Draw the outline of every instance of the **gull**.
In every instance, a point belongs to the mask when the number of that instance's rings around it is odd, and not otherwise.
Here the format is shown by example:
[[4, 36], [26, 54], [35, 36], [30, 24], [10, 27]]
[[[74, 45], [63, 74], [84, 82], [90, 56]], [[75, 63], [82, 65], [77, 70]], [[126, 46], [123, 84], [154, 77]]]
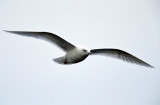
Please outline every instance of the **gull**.
[[123, 61], [131, 63], [136, 64], [147, 67], [153, 68], [154, 67], [140, 59], [129, 53], [119, 49], [109, 48], [94, 49], [90, 49], [85, 47], [80, 46], [76, 46], [67, 41], [55, 34], [48, 32], [40, 32], [22, 31], [9, 31], [5, 30], [3, 31], [11, 33], [28, 37], [34, 37], [32, 38], [42, 39], [47, 41], [58, 46], [60, 48], [67, 53], [64, 56], [53, 59], [56, 63], [63, 64], [73, 64], [78, 63], [84, 60], [90, 55], [102, 55], [118, 59], [123, 60]]

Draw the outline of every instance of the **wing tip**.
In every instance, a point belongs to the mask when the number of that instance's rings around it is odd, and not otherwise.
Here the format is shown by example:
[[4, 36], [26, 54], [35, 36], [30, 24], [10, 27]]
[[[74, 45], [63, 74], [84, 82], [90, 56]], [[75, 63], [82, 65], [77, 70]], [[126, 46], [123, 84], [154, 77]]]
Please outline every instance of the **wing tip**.
[[150, 68], [155, 68], [155, 67], [147, 63], [143, 64], [145, 63], [137, 63], [138, 65]]
[[154, 68], [156, 67], [149, 65], [148, 65], [145, 67]]
[[13, 31], [3, 30], [2, 31], [10, 33], [13, 33]]
[[138, 62], [132, 62], [135, 64], [146, 67], [151, 68], [155, 68], [155, 67], [145, 62], [140, 63]]
[[8, 32], [7, 30], [3, 30], [1, 31]]

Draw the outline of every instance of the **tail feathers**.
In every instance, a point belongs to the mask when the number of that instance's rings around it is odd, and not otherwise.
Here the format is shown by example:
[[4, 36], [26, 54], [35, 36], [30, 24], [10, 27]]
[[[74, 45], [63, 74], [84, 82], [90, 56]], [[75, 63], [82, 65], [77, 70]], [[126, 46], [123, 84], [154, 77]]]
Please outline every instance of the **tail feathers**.
[[65, 59], [64, 55], [63, 57], [61, 57], [53, 59], [54, 62], [55, 60], [55, 62], [60, 64], [64, 64], [65, 60]]

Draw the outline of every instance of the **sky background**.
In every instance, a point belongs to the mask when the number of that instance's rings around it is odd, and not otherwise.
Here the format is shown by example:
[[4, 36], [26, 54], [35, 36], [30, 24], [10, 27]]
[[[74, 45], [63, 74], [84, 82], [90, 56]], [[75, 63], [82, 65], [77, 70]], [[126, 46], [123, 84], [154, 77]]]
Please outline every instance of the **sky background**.
[[[0, 79], [0, 105], [160, 105], [160, 0], [0, 0]], [[83, 62], [73, 65], [60, 65], [52, 61], [52, 59], [64, 55], [64, 52], [60, 49], [53, 45], [44, 41], [20, 36], [4, 32], [1, 30], [38, 31], [46, 31], [54, 33], [60, 36], [75, 45], [83, 45], [92, 48], [116, 48], [124, 50], [136, 56], [155, 67], [155, 69], [148, 68], [131, 64], [115, 59], [99, 56], [90, 56]]]

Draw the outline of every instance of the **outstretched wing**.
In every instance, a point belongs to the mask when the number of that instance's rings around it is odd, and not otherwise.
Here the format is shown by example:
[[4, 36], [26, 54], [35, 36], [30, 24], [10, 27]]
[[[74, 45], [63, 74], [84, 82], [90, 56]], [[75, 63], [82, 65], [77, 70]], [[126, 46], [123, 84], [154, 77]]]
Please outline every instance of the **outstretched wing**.
[[111, 57], [119, 59], [130, 63], [137, 64], [139, 65], [148, 67], [152, 68], [154, 67], [149, 64], [134, 56], [124, 51], [117, 49], [92, 49], [91, 51], [91, 55], [94, 55], [99, 54]]
[[57, 46], [61, 48], [65, 51], [67, 52], [68, 51], [74, 48], [75, 48], [75, 46], [63, 39], [55, 34], [47, 32], [37, 32], [23, 31], [4, 31], [7, 32], [12, 33], [24, 36], [38, 38], [39, 39], [43, 39], [57, 45]]

